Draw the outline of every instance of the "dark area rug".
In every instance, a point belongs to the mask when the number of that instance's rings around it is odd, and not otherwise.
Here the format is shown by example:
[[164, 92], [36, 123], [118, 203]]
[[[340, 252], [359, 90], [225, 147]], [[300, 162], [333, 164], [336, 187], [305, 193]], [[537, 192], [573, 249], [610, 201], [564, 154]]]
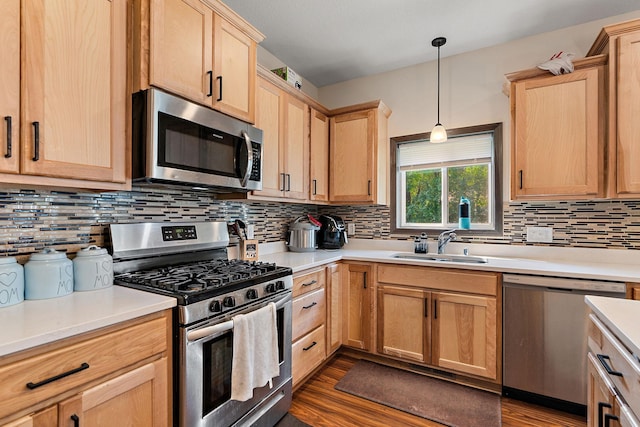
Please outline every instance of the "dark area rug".
[[499, 395], [449, 382], [362, 360], [356, 363], [336, 385], [336, 389], [424, 418], [453, 427], [501, 427], [501, 404]]
[[289, 413], [287, 413], [276, 425], [275, 427], [312, 427], [307, 424], [301, 421], [294, 416]]

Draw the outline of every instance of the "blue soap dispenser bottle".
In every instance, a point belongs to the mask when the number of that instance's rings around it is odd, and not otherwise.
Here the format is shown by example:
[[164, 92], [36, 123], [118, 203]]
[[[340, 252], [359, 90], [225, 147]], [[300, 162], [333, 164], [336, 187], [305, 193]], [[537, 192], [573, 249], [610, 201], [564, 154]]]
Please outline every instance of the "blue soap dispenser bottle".
[[470, 223], [471, 225], [470, 216], [470, 203], [467, 198], [463, 196], [460, 200], [459, 207], [459, 229], [470, 229]]

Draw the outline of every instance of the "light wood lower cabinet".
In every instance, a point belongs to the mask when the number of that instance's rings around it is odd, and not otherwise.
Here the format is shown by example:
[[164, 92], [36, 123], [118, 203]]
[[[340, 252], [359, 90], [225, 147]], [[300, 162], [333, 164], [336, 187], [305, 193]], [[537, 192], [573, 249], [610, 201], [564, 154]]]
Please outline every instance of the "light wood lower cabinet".
[[373, 274], [374, 264], [348, 262], [343, 264], [343, 271], [342, 276], [344, 305], [343, 312], [343, 344], [347, 346], [367, 351], [371, 350], [372, 334], [371, 328], [373, 312], [372, 308], [373, 298]]
[[[100, 332], [91, 333], [46, 345], [5, 357], [0, 360], [0, 376], [4, 385], [0, 388], [0, 426], [10, 422], [20, 426], [59, 425], [72, 425], [76, 418], [81, 426], [125, 425], [148, 426], [165, 426], [171, 424], [170, 363], [171, 311], [141, 317], [124, 325], [115, 325]], [[57, 423], [49, 420], [58, 419]]]
[[433, 366], [495, 382], [501, 382], [501, 336], [498, 322], [501, 312], [499, 306], [500, 285], [499, 274], [438, 268], [400, 266], [379, 264], [377, 276], [377, 352], [384, 355]]
[[326, 285], [327, 307], [327, 357], [337, 351], [342, 344], [342, 329], [343, 307], [342, 291], [343, 291], [341, 276], [342, 268], [342, 264], [337, 263], [326, 266]]

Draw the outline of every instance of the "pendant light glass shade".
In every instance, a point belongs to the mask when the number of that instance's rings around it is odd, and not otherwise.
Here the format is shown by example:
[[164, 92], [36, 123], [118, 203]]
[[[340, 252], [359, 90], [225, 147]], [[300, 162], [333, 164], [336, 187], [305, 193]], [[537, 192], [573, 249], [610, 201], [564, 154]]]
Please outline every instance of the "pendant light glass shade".
[[440, 111], [440, 47], [446, 43], [446, 37], [438, 37], [432, 40], [432, 46], [433, 46], [438, 48], [437, 71], [437, 123], [433, 128], [430, 135], [430, 143], [441, 143], [446, 142], [448, 138], [446, 130], [442, 124], [440, 123], [440, 119], [439, 115]]

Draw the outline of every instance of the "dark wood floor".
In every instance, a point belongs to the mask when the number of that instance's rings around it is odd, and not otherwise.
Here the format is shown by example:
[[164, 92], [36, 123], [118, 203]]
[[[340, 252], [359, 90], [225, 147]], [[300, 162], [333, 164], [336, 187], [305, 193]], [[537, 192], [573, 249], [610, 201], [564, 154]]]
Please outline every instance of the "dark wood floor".
[[[370, 426], [374, 427], [405, 426], [432, 426], [437, 427], [441, 425], [386, 406], [377, 404], [334, 389], [335, 385], [358, 360], [345, 355], [338, 355], [295, 392], [290, 412], [299, 419], [314, 427], [337, 426]], [[502, 426], [507, 427], [525, 426], [566, 427], [586, 427], [586, 420], [580, 417], [524, 403], [502, 397]]]

